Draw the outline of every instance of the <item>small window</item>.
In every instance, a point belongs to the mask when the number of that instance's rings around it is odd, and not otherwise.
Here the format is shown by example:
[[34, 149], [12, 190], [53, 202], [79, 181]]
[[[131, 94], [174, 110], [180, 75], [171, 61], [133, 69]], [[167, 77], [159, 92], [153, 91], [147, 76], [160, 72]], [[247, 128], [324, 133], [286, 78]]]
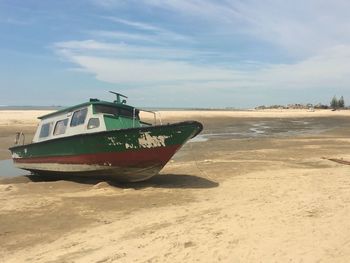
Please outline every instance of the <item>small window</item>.
[[41, 127], [40, 134], [39, 133], [39, 138], [43, 138], [48, 137], [52, 129], [52, 123], [45, 123], [47, 124], [43, 124]]
[[84, 124], [86, 118], [87, 112], [87, 108], [86, 108], [79, 110], [75, 111], [72, 117], [70, 125], [72, 127], [77, 126], [83, 124]]
[[61, 120], [56, 122], [56, 123], [53, 134], [56, 135], [64, 134], [66, 130], [68, 122], [68, 117], [67, 119]]
[[90, 118], [88, 124], [87, 128], [90, 129], [96, 128], [100, 126], [100, 123], [99, 118]]

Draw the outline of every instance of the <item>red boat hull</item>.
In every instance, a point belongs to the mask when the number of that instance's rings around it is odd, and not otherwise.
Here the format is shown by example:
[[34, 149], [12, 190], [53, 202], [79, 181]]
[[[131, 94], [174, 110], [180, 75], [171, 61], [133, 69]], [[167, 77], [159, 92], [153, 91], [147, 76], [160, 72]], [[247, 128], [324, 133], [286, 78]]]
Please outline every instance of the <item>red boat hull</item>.
[[17, 167], [31, 171], [38, 174], [45, 174], [89, 176], [110, 177], [114, 178], [120, 181], [136, 182], [145, 180], [159, 173], [159, 172], [182, 145], [172, 145], [167, 147], [157, 148], [143, 149], [135, 151], [123, 152], [112, 152], [93, 154], [86, 154], [67, 156], [34, 157], [32, 158], [15, 158], [14, 161]]

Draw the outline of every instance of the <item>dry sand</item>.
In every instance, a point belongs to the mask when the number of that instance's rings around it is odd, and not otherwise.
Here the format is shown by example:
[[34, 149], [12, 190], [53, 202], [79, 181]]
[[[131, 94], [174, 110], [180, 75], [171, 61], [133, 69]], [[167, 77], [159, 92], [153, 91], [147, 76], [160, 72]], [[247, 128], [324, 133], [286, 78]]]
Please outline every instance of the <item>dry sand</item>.
[[[321, 158], [330, 157], [350, 159], [350, 124], [348, 111], [336, 112], [325, 111], [319, 112], [213, 112], [209, 114], [202, 112], [162, 112], [164, 122], [182, 119], [200, 119], [205, 125], [204, 132], [222, 130], [228, 126], [240, 125], [244, 122], [264, 118], [316, 118], [319, 122], [331, 125], [330, 129], [319, 134], [292, 136], [237, 139], [218, 137], [208, 141], [186, 144], [160, 174], [147, 182], [125, 185], [95, 180], [52, 180], [35, 176], [1, 179], [0, 187], [0, 261], [9, 262], [216, 262], [348, 262], [350, 258], [350, 206], [350, 166], [341, 165]], [[29, 138], [36, 125], [28, 116], [34, 112], [21, 113], [17, 116], [27, 116], [21, 126], [11, 123], [5, 113], [0, 112], [0, 152], [5, 151], [12, 141], [10, 134], [19, 128], [26, 130]], [[8, 152], [0, 157], [8, 158]]]

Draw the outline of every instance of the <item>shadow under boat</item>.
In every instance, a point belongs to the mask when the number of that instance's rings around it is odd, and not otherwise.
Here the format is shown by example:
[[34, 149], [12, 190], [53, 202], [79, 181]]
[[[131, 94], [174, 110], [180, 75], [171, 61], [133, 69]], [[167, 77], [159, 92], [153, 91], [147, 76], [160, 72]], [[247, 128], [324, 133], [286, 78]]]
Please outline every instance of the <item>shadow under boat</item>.
[[205, 178], [193, 175], [181, 174], [161, 174], [154, 176], [146, 181], [129, 183], [121, 183], [116, 181], [109, 177], [102, 176], [98, 178], [82, 177], [71, 177], [59, 175], [33, 174], [28, 175], [24, 176], [33, 182], [49, 182], [63, 180], [74, 182], [82, 184], [87, 184], [94, 185], [101, 182], [106, 182], [110, 185], [116, 187], [125, 189], [132, 188], [137, 190], [149, 187], [157, 188], [180, 189], [201, 189], [218, 187], [219, 183]]

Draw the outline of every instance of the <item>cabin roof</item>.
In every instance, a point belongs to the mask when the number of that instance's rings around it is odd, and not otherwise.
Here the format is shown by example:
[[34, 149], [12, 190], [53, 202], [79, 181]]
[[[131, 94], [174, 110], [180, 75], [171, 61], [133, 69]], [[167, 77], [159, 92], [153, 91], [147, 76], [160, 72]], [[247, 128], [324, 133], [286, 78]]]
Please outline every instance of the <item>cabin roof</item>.
[[112, 102], [102, 101], [95, 99], [90, 99], [90, 101], [62, 109], [45, 115], [38, 117], [38, 119], [44, 119], [58, 115], [65, 113], [71, 112], [77, 109], [85, 107], [91, 105], [98, 105], [111, 106], [116, 108], [120, 108], [132, 110], [135, 108], [131, 106], [125, 104]]

